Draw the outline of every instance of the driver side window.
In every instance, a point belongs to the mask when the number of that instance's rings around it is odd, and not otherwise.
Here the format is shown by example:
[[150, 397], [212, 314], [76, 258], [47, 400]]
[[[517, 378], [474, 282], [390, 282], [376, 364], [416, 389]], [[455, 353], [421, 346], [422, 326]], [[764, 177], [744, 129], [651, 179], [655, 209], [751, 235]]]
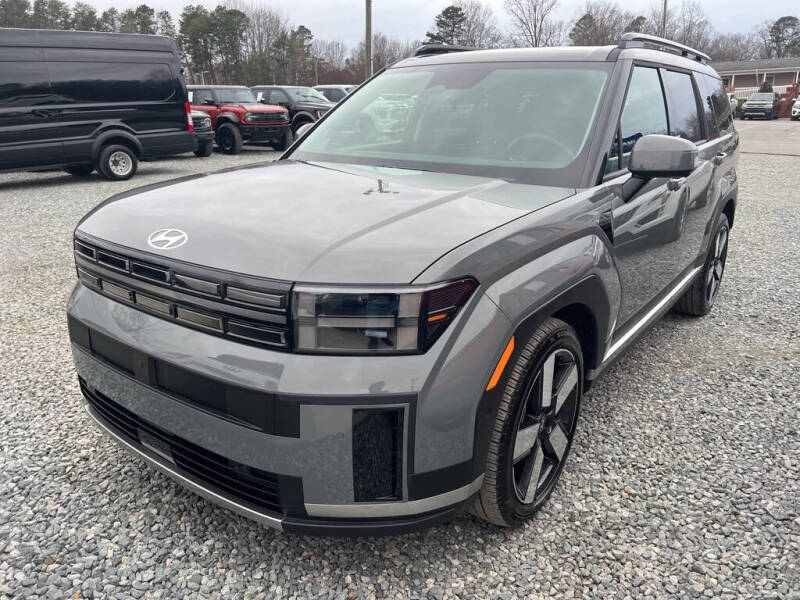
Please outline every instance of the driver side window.
[[205, 104], [206, 100], [213, 100], [213, 96], [210, 90], [194, 90], [193, 93], [192, 103], [196, 105], [201, 105]]
[[649, 134], [661, 134], [666, 135], [668, 131], [666, 107], [660, 78], [657, 68], [635, 66], [633, 70], [622, 114], [621, 124], [622, 168], [629, 166], [631, 150], [638, 139]]

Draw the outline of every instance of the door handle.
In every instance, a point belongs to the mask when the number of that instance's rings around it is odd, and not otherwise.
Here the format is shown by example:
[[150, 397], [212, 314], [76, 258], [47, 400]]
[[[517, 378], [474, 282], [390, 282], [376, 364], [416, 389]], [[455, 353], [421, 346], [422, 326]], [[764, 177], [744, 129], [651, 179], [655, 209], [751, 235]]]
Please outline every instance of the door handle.
[[685, 177], [680, 178], [675, 178], [669, 179], [667, 183], [667, 187], [669, 191], [677, 191], [681, 189], [684, 185], [686, 181]]
[[713, 160], [714, 164], [717, 166], [721, 165], [726, 157], [727, 157], [727, 153], [723, 152], [718, 152], [715, 156]]
[[32, 114], [37, 117], [44, 118], [49, 118], [54, 116], [55, 112], [53, 111], [37, 109], [33, 109], [35, 110], [32, 110]]

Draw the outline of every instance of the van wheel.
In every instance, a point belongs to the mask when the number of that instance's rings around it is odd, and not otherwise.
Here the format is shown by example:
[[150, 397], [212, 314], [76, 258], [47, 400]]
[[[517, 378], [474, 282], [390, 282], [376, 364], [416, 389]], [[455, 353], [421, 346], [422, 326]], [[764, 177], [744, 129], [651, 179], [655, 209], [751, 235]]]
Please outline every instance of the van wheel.
[[115, 180], [119, 181], [129, 179], [135, 174], [138, 167], [138, 161], [133, 151], [127, 146], [116, 144], [112, 144], [103, 148], [99, 156], [97, 168], [103, 176], [110, 180]]
[[70, 174], [77, 177], [85, 177], [90, 175], [96, 168], [92, 165], [78, 165], [76, 166], [65, 167], [65, 171]]
[[198, 157], [208, 157], [212, 155], [213, 151], [213, 142], [201, 142], [198, 147], [193, 153]]
[[473, 502], [472, 513], [499, 526], [515, 526], [532, 517], [549, 498], [563, 470], [576, 428], [583, 386], [583, 366], [581, 346], [573, 328], [560, 319], [548, 318], [529, 338], [514, 362], [498, 408], [490, 439], [483, 486]]
[[216, 134], [216, 141], [218, 145], [223, 153], [235, 155], [240, 153], [243, 145], [243, 137], [237, 126], [230, 123], [225, 123], [218, 127]]
[[287, 128], [283, 137], [281, 141], [273, 144], [273, 149], [280, 151], [285, 151], [290, 147], [294, 140], [294, 134], [291, 128]]

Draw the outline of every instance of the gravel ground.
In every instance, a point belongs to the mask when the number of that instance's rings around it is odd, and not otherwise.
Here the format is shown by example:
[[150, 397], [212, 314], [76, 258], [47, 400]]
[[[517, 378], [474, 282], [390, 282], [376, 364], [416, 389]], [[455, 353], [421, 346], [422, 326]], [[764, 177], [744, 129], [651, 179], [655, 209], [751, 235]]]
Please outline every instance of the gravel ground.
[[74, 280], [70, 234], [79, 217], [106, 196], [126, 188], [204, 168], [217, 168], [273, 155], [252, 150], [239, 157], [187, 158], [145, 164], [133, 182], [80, 181], [57, 173], [0, 175], [1, 238], [0, 341], [0, 420], [0, 597], [293, 598], [440, 598], [773, 597], [800, 600], [800, 439], [797, 422], [800, 384], [800, 236], [800, 204], [795, 184], [800, 157], [745, 154], [740, 162], [741, 196], [723, 290], [711, 316], [701, 320], [668, 315], [612, 368], [586, 398], [573, 453], [555, 495], [534, 521], [517, 530], [498, 530], [468, 516], [423, 533], [392, 538], [347, 540], [294, 537], [269, 530], [210, 504], [148, 468], [101, 435], [82, 412], [66, 334], [64, 306]]

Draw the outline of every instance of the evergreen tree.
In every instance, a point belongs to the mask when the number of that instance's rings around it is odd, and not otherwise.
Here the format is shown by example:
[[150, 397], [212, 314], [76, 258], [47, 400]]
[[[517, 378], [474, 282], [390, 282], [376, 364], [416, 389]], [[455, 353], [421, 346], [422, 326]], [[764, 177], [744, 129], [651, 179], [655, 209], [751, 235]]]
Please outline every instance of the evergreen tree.
[[436, 31], [427, 33], [428, 42], [454, 45], [460, 43], [464, 36], [466, 20], [466, 16], [461, 8], [457, 6], [452, 5], [445, 8], [440, 14], [435, 17], [435, 21]]

